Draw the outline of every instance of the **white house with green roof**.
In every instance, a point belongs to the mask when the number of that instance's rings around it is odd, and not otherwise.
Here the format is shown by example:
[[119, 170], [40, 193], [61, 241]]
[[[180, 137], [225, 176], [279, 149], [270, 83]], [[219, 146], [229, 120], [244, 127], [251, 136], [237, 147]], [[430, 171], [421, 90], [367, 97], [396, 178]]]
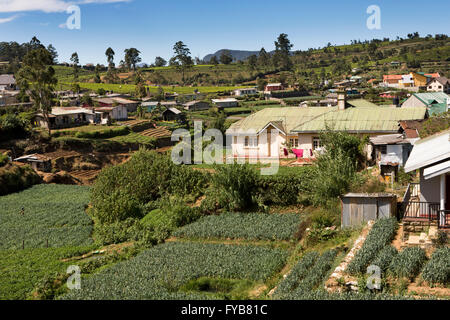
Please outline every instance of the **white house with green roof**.
[[286, 157], [286, 150], [295, 149], [296, 154], [306, 158], [314, 157], [317, 150], [321, 148], [320, 133], [328, 129], [339, 131], [346, 131], [353, 134], [365, 134], [372, 136], [397, 133], [399, 129], [399, 120], [417, 120], [424, 119], [427, 115], [426, 107], [404, 108], [386, 107], [378, 106], [364, 100], [346, 101], [340, 97], [337, 107], [289, 107], [264, 109], [232, 124], [226, 133], [231, 139], [232, 154], [236, 158], [281, 158]]
[[430, 117], [431, 115], [440, 114], [446, 112], [450, 107], [450, 96], [443, 92], [428, 92], [426, 93], [414, 93], [402, 104], [402, 108], [427, 107]]

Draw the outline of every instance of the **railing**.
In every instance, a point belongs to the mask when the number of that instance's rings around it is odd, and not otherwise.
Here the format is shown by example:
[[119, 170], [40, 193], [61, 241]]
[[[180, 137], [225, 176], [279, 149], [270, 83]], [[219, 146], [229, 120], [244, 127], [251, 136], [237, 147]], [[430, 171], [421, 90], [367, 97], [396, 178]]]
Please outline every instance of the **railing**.
[[406, 205], [403, 216], [404, 220], [405, 219], [409, 218], [423, 220], [437, 220], [439, 216], [440, 210], [440, 204], [438, 203], [425, 202], [415, 201], [409, 201]]
[[438, 225], [439, 229], [450, 229], [450, 210], [441, 210], [440, 213], [440, 215], [438, 219]]

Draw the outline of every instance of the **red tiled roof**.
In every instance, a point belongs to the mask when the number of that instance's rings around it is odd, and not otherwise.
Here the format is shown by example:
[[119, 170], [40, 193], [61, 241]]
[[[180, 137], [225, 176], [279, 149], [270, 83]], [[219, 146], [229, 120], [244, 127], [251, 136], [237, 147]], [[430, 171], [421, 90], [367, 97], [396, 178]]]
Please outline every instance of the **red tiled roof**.
[[429, 73], [431, 74], [426, 74], [424, 75], [430, 77], [435, 78], [439, 78], [440, 76], [440, 74], [438, 73]]
[[390, 80], [400, 80], [402, 79], [402, 75], [383, 75], [383, 81]]

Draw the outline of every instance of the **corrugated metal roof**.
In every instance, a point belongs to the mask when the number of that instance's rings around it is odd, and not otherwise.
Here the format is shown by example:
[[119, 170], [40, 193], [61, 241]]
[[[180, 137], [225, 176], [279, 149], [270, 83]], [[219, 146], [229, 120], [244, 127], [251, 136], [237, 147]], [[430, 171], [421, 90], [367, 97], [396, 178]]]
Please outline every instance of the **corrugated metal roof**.
[[422, 107], [418, 108], [395, 108], [377, 107], [369, 108], [361, 107], [359, 108], [349, 108], [345, 110], [335, 110], [332, 112], [326, 113], [312, 120], [302, 124], [293, 129], [294, 132], [316, 132], [328, 129], [339, 131], [362, 132], [398, 132], [398, 122], [401, 120], [415, 120], [424, 119], [426, 112], [426, 108]]
[[2, 74], [4, 75], [0, 75], [0, 85], [12, 85], [16, 83], [14, 76], [15, 75], [9, 74]]
[[284, 107], [282, 108], [267, 108], [253, 114], [237, 122], [233, 123], [227, 131], [227, 133], [236, 133], [250, 131], [260, 132], [269, 122], [282, 122], [283, 126], [287, 132], [291, 132], [295, 127], [307, 121], [309, 121], [327, 112], [331, 112], [337, 108], [325, 107], [306, 107], [302, 108], [298, 107]]
[[447, 102], [447, 98], [450, 98], [446, 93], [442, 92], [428, 92], [426, 93], [414, 93], [413, 95], [423, 102], [428, 105], [429, 104], [433, 103], [435, 101], [438, 103], [445, 103]]
[[450, 129], [443, 132], [420, 140], [416, 142], [410, 155], [405, 166], [405, 172], [410, 172], [417, 169], [432, 165], [436, 163], [446, 159], [450, 157]]
[[427, 180], [440, 175], [450, 172], [450, 161], [446, 161], [437, 165], [429, 167], [425, 169], [424, 170], [424, 178]]
[[448, 107], [446, 103], [436, 103], [438, 104], [433, 104], [429, 106], [428, 111], [430, 116], [441, 114], [446, 112]]

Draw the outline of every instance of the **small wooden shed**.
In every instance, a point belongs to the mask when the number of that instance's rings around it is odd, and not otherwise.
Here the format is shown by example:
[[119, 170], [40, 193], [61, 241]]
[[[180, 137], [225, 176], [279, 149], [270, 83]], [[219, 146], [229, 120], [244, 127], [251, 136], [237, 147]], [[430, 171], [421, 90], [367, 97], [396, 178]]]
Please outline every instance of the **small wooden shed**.
[[359, 226], [371, 220], [375, 220], [383, 218], [387, 218], [396, 216], [397, 206], [397, 197], [395, 194], [379, 193], [370, 194], [364, 193], [350, 193], [341, 197], [341, 205], [342, 209], [341, 220], [341, 228]]

